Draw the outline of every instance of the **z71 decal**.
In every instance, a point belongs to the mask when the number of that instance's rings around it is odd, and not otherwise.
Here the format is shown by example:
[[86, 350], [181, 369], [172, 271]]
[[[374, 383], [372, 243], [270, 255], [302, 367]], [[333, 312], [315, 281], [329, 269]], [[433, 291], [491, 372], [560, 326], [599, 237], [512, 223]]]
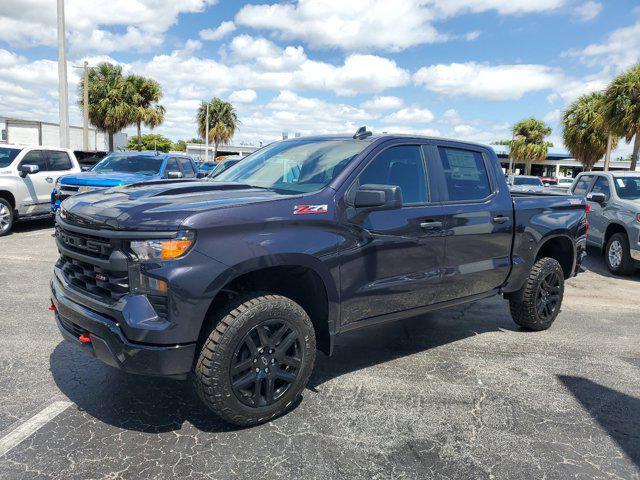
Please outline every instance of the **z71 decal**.
[[327, 213], [328, 209], [328, 205], [296, 205], [294, 208], [294, 214], [298, 215], [299, 214], [310, 214]]

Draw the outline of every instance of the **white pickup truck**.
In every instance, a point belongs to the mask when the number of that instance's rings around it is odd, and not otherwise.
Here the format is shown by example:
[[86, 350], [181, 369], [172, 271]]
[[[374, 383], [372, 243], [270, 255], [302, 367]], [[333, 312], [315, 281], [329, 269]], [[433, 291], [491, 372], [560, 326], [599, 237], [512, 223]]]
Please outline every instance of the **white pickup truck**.
[[56, 180], [63, 175], [80, 172], [81, 168], [73, 152], [69, 149], [53, 148], [38, 146], [31, 147], [8, 145], [0, 145], [0, 236], [8, 234], [11, 230], [15, 221], [22, 219], [32, 219], [51, 215], [50, 208], [50, 197]]

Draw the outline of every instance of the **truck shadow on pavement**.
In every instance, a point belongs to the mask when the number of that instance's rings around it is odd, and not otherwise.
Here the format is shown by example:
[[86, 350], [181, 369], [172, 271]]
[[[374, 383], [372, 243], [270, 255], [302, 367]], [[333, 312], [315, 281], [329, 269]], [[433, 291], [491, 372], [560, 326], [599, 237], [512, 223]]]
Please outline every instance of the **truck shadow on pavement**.
[[[215, 416], [201, 403], [190, 382], [126, 374], [101, 363], [76, 347], [61, 341], [50, 355], [50, 369], [57, 386], [78, 408], [101, 422], [124, 429], [152, 433], [159, 433], [180, 430], [185, 422], [189, 422], [199, 430], [207, 432], [225, 432], [238, 430]], [[309, 389], [303, 392], [304, 401], [313, 401], [313, 396], [325, 382], [342, 375], [452, 343], [479, 334], [504, 330], [518, 331], [518, 327], [511, 321], [506, 304], [497, 297], [477, 303], [435, 312], [418, 317], [353, 332], [339, 338], [332, 358], [318, 353], [315, 370], [309, 382]]]
[[559, 379], [589, 414], [606, 432], [618, 445], [634, 464], [640, 467], [640, 399], [630, 396], [618, 391], [604, 386], [582, 377], [559, 375]]

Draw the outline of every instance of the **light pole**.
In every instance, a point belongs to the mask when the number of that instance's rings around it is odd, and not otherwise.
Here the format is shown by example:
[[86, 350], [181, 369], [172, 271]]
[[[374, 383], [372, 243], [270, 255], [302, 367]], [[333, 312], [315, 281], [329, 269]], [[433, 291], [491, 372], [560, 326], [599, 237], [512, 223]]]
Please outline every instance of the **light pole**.
[[612, 135], [610, 132], [608, 135], [606, 152], [605, 156], [604, 167], [604, 171], [609, 171], [610, 165], [610, 161], [612, 145]]
[[69, 148], [69, 123], [68, 100], [67, 67], [65, 44], [65, 29], [64, 6], [64, 0], [57, 0], [57, 24], [58, 46], [58, 64], [59, 86], [59, 122], [60, 144], [60, 148]]
[[88, 111], [88, 62], [85, 60], [82, 67], [74, 65], [73, 68], [83, 68], [83, 151], [87, 152], [89, 149], [89, 137], [88, 124], [89, 124]]
[[208, 165], [209, 155], [209, 102], [207, 102], [206, 107], [205, 133], [205, 163], [207, 163]]

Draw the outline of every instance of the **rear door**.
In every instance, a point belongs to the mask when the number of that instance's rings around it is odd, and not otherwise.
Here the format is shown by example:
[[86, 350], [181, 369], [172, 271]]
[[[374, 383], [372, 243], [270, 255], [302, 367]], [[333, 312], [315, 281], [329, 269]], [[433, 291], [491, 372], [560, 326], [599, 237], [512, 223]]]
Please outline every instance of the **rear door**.
[[50, 196], [53, 186], [53, 180], [50, 176], [47, 170], [47, 159], [44, 150], [31, 150], [25, 154], [18, 166], [18, 173], [20, 172], [22, 165], [36, 165], [40, 169], [38, 173], [30, 174], [20, 178], [18, 182], [19, 189], [18, 194], [20, 198], [19, 202], [25, 207], [19, 209], [20, 215], [36, 215], [45, 213], [49, 210]]
[[432, 171], [438, 185], [437, 198], [444, 216], [445, 254], [443, 273], [443, 288], [439, 301], [448, 301], [490, 292], [503, 284], [509, 274], [513, 221], [513, 212], [511, 195], [503, 182], [498, 182], [496, 170], [491, 166], [489, 153], [480, 147], [443, 143], [427, 147], [433, 167]]
[[400, 209], [365, 213], [347, 207], [345, 223], [349, 226], [351, 243], [341, 246], [341, 316], [344, 324], [431, 304], [438, 298], [441, 268], [444, 254], [444, 238], [442, 234], [442, 218], [438, 206], [433, 204], [427, 178], [428, 174], [422, 149], [419, 144], [402, 144], [378, 148], [371, 156], [368, 163], [348, 190], [345, 200], [347, 205], [353, 205], [353, 197], [358, 186], [368, 184], [400, 185], [403, 196], [403, 205]]
[[49, 174], [48, 177], [52, 179], [54, 183], [61, 176], [71, 173], [73, 170], [73, 164], [68, 153], [64, 151], [50, 150], [45, 151], [48, 161], [47, 170]]

